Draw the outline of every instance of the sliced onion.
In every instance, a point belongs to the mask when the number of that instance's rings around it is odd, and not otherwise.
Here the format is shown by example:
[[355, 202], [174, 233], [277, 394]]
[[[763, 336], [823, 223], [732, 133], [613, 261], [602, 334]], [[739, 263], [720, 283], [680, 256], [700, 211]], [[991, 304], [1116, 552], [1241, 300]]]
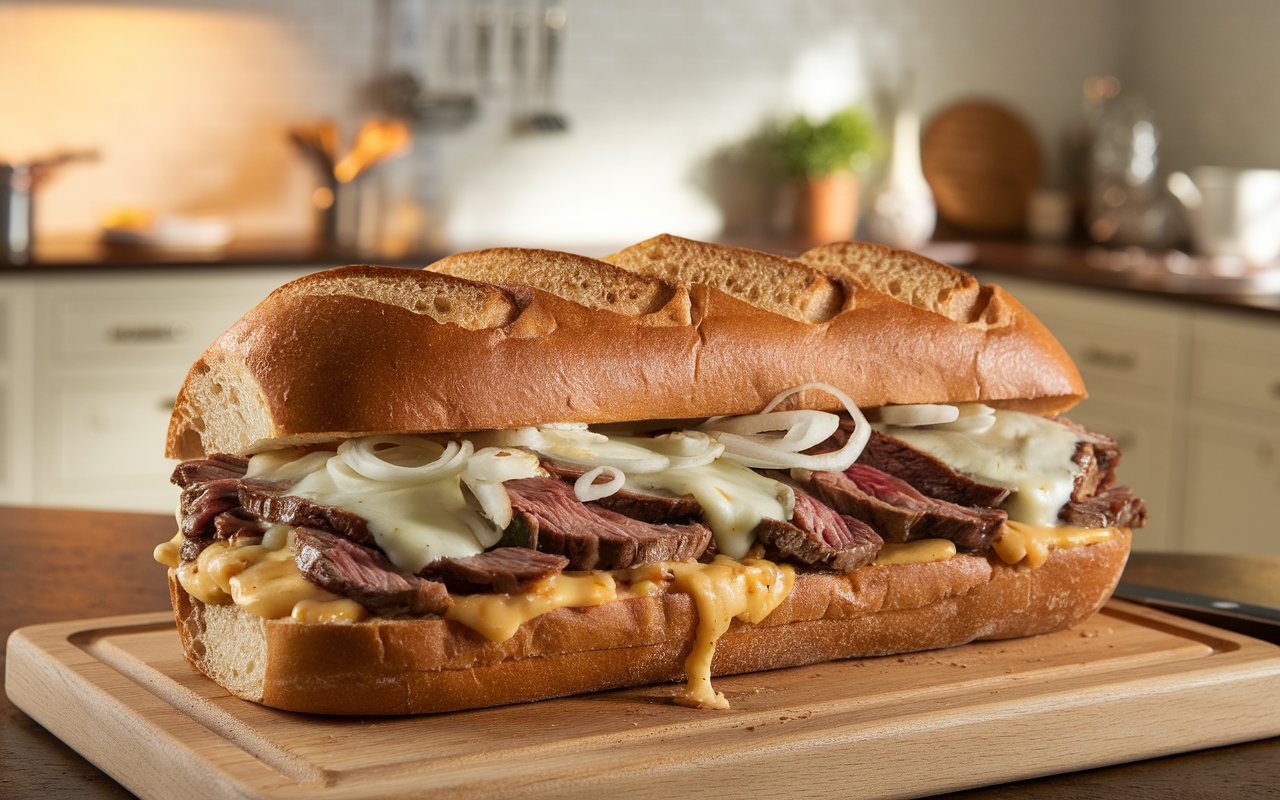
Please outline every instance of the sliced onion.
[[772, 437], [772, 445], [778, 449], [797, 452], [813, 447], [829, 438], [839, 426], [839, 418], [836, 414], [815, 410], [794, 410], [782, 412], [767, 411], [757, 414], [721, 418], [714, 422], [704, 424], [703, 429], [749, 436], [772, 432], [785, 431], [782, 437]]
[[[345, 441], [338, 447], [338, 455], [353, 470], [371, 481], [398, 482], [436, 480], [458, 473], [474, 450], [470, 441], [451, 441], [445, 446], [421, 437], [402, 435], [381, 435], [364, 437]], [[402, 462], [423, 462], [411, 466]], [[395, 461], [387, 459], [394, 456]]]
[[487, 447], [474, 453], [466, 463], [465, 474], [476, 480], [486, 482], [498, 482], [515, 479], [533, 477], [541, 474], [538, 458], [533, 454], [517, 448]]
[[969, 416], [962, 416], [953, 422], [932, 427], [931, 430], [937, 430], [964, 433], [983, 433], [989, 430], [994, 426], [996, 419], [994, 415], [973, 415]]
[[480, 513], [494, 524], [499, 530], [504, 529], [511, 523], [513, 512], [508, 493], [501, 482], [490, 482], [467, 479], [464, 475], [464, 481], [480, 506]]
[[879, 418], [881, 422], [890, 425], [914, 427], [914, 426], [933, 425], [955, 422], [960, 416], [960, 409], [953, 405], [939, 404], [903, 404], [905, 405], [885, 406], [879, 410]]
[[[574, 484], [574, 492], [578, 499], [585, 503], [605, 498], [614, 494], [624, 487], [625, 477], [621, 470], [611, 466], [598, 466], [582, 474]], [[602, 474], [611, 477], [608, 482], [597, 484], [593, 481]]]
[[[840, 400], [851, 418], [854, 427], [845, 445], [838, 450], [817, 455], [808, 455], [789, 449], [797, 440], [802, 441], [816, 435], [817, 427], [796, 436], [791, 443], [784, 437], [739, 434], [720, 429], [730, 419], [720, 419], [705, 424], [702, 428], [725, 445], [724, 456], [746, 467], [782, 469], [798, 468], [825, 471], [841, 471], [848, 468], [860, 455], [870, 436], [870, 428], [865, 418], [849, 396], [835, 387], [819, 383], [807, 383], [785, 391], [769, 402], [760, 416], [767, 415], [783, 401], [794, 394], [810, 390], [824, 391]], [[780, 412], [787, 415], [795, 412]], [[841, 424], [836, 417], [836, 426]]]
[[724, 445], [705, 432], [693, 430], [686, 430], [669, 433], [646, 439], [629, 440], [642, 447], [653, 450], [667, 458], [669, 462], [667, 469], [676, 469], [702, 466], [710, 463], [721, 456], [725, 450]]

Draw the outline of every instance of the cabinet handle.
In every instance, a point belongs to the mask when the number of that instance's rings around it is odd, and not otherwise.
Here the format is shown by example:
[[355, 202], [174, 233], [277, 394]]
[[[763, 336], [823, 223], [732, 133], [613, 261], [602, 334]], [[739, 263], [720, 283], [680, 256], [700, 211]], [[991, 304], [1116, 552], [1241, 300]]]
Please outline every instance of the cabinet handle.
[[1130, 352], [1117, 351], [1095, 346], [1087, 346], [1082, 351], [1080, 359], [1084, 363], [1096, 366], [1131, 371], [1137, 366], [1137, 356]]
[[116, 326], [110, 330], [109, 337], [111, 341], [121, 343], [162, 343], [176, 341], [182, 332], [178, 326], [172, 325], [139, 325], [137, 326]]

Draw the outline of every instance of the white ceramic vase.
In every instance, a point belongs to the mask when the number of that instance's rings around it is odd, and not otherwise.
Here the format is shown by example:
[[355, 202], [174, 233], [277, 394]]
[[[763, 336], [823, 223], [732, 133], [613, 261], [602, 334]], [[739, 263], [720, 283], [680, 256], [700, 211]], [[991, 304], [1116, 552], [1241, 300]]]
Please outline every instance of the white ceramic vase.
[[924, 176], [921, 163], [920, 130], [919, 115], [908, 96], [908, 92], [902, 91], [897, 98], [892, 131], [890, 159], [885, 174], [869, 194], [866, 213], [866, 233], [871, 240], [905, 249], [915, 249], [928, 242], [936, 227], [936, 208], [932, 193]]

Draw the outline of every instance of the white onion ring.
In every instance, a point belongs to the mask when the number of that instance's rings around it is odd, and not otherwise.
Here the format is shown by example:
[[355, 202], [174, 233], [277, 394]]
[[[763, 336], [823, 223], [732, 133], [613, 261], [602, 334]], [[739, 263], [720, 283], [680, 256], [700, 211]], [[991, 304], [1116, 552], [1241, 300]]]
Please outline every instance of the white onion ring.
[[[452, 440], [445, 447], [425, 438], [403, 435], [381, 435], [364, 437], [345, 441], [338, 447], [338, 456], [353, 470], [371, 481], [399, 482], [436, 480], [459, 473], [474, 449], [468, 440]], [[386, 460], [383, 456], [402, 450], [432, 458], [426, 463], [415, 466], [406, 466]], [[378, 450], [378, 445], [391, 444], [390, 449]], [[431, 452], [438, 447], [440, 452]]]
[[486, 447], [474, 453], [466, 463], [465, 474], [478, 481], [487, 482], [500, 482], [513, 479], [533, 477], [541, 474], [538, 460], [536, 456], [524, 450], [514, 448]]
[[797, 452], [810, 448], [826, 440], [839, 426], [839, 418], [836, 414], [815, 410], [794, 410], [782, 412], [767, 411], [756, 414], [721, 418], [713, 423], [704, 424], [703, 429], [730, 433], [745, 436], [756, 436], [763, 433], [786, 431], [782, 437], [771, 437], [768, 443], [776, 449]]
[[742, 435], [717, 429], [727, 420], [723, 419], [705, 424], [702, 428], [725, 445], [724, 456], [746, 467], [782, 469], [799, 468], [820, 471], [842, 471], [850, 466], [861, 453], [870, 437], [870, 425], [850, 397], [836, 387], [820, 383], [806, 383], [781, 393], [767, 404], [760, 416], [768, 413], [785, 399], [800, 392], [814, 390], [824, 391], [840, 400], [848, 413], [854, 426], [845, 445], [838, 450], [818, 455], [808, 455], [787, 449], [795, 442], [779, 447], [779, 439], [765, 440], [758, 436]]
[[885, 424], [908, 427], [945, 424], [955, 422], [960, 416], [960, 409], [953, 405], [939, 404], [906, 404], [894, 406], [884, 406], [879, 411], [880, 421]]
[[[625, 482], [625, 476], [622, 471], [612, 466], [602, 465], [594, 468], [586, 472], [575, 481], [574, 488], [575, 494], [579, 500], [585, 503], [609, 497], [622, 489]], [[595, 479], [604, 473], [611, 477], [607, 483], [595, 484]]]

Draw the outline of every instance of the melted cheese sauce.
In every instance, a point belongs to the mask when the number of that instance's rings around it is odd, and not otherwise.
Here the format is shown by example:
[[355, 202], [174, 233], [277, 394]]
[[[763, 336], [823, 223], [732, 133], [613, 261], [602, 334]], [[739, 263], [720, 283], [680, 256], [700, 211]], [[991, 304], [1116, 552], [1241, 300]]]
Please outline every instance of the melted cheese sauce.
[[687, 683], [676, 696], [676, 702], [698, 708], [728, 709], [729, 704], [723, 694], [714, 690], [711, 681], [711, 668], [716, 646], [734, 618], [753, 624], [761, 622], [786, 599], [794, 585], [795, 573], [792, 567], [763, 560], [736, 561], [721, 554], [710, 565], [694, 562], [668, 562], [646, 565], [628, 571], [633, 591], [639, 594], [655, 594], [671, 585], [691, 595], [698, 610], [698, 622], [692, 649], [685, 662]]
[[1002, 560], [1010, 565], [1024, 562], [1031, 568], [1037, 568], [1045, 562], [1051, 549], [1086, 545], [1109, 540], [1116, 533], [1114, 528], [1086, 528], [1070, 526], [1047, 527], [1030, 525], [1011, 520], [1007, 522], [992, 546]]
[[541, 615], [560, 608], [579, 608], [599, 605], [618, 598], [613, 575], [603, 572], [579, 574], [559, 574], [542, 581], [528, 593], [520, 594], [453, 595], [454, 605], [443, 617], [470, 627], [491, 641], [500, 642], [511, 638], [523, 624]]
[[[208, 545], [196, 560], [180, 565], [166, 561], [160, 562], [174, 567], [180, 584], [191, 595], [208, 604], [233, 603], [248, 612], [267, 619], [290, 617], [300, 621], [316, 622], [358, 621], [366, 616], [365, 610], [356, 602], [328, 592], [306, 580], [297, 567], [292, 548], [277, 534], [274, 542], [232, 548], [220, 540]], [[156, 548], [157, 554], [164, 548], [167, 557], [172, 540]]]
[[955, 544], [949, 540], [941, 539], [920, 539], [903, 543], [884, 543], [873, 564], [879, 565], [929, 563], [948, 560], [956, 555], [957, 551]]
[[978, 433], [895, 426], [875, 426], [936, 457], [957, 470], [995, 484], [1016, 490], [1004, 506], [1012, 520], [1032, 525], [1050, 527], [1056, 524], [1058, 512], [1069, 499], [1080, 468], [1072, 461], [1081, 437], [1069, 428], [1039, 416], [1015, 411], [997, 410], [991, 429]]

